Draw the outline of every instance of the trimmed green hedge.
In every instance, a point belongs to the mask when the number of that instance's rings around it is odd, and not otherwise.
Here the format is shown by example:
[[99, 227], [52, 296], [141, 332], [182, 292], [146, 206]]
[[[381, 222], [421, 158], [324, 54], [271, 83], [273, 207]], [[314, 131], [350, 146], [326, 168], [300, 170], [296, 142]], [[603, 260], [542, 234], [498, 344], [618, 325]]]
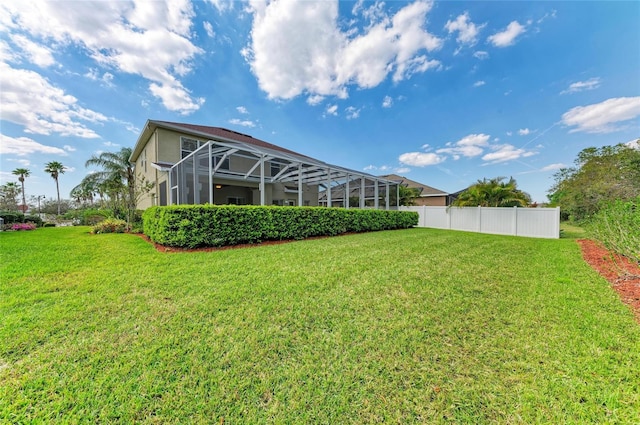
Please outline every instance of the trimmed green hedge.
[[332, 236], [352, 232], [361, 232], [407, 228], [418, 225], [418, 213], [405, 211], [367, 210], [317, 207], [302, 207], [211, 205], [180, 205], [176, 206], [150, 207], [143, 213], [143, 231], [152, 241], [166, 246], [192, 248], [206, 246], [222, 246], [276, 240], [302, 239], [317, 236]]

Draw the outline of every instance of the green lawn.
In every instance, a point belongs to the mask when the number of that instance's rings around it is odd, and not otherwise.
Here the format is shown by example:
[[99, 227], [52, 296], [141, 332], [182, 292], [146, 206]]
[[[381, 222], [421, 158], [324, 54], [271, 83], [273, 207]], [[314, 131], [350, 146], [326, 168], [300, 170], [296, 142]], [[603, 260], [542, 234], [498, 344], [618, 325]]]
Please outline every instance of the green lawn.
[[425, 229], [398, 230], [205, 253], [160, 253], [136, 235], [90, 235], [87, 228], [45, 228], [30, 232], [0, 233], [0, 423], [381, 423], [552, 423], [640, 423], [640, 328], [611, 287], [582, 261], [578, 245], [571, 239], [543, 240]]

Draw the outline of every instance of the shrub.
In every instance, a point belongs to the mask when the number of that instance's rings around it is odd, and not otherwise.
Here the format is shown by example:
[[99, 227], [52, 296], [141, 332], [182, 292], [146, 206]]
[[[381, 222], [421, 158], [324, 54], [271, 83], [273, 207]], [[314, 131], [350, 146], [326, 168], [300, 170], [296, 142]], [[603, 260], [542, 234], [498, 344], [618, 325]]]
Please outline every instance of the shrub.
[[32, 223], [36, 225], [36, 227], [42, 227], [43, 220], [38, 216], [36, 215], [28, 215], [24, 217], [24, 222], [27, 223]]
[[1, 217], [4, 221], [5, 226], [6, 225], [16, 223], [23, 223], [25, 219], [25, 218], [24, 214], [20, 212], [8, 211], [0, 211], [0, 219]]
[[88, 209], [83, 211], [80, 220], [80, 225], [86, 225], [93, 226], [99, 223], [108, 218], [113, 217], [113, 213], [109, 210], [99, 209]]
[[640, 263], [640, 196], [630, 201], [620, 201], [608, 202], [602, 205], [599, 211], [591, 218], [586, 227], [586, 229], [592, 237], [600, 242], [607, 248], [617, 253], [625, 256], [636, 262]]
[[127, 225], [126, 221], [119, 219], [111, 218], [107, 218], [92, 227], [91, 233], [97, 234], [104, 233], [123, 233], [127, 231]]
[[402, 211], [367, 210], [315, 207], [239, 206], [231, 205], [179, 205], [181, 206], [153, 207], [146, 210], [143, 216], [143, 231], [154, 242], [168, 246], [191, 248], [202, 246], [220, 246], [247, 243], [257, 243], [268, 240], [302, 239], [315, 236], [332, 236], [344, 233], [395, 229], [412, 227], [418, 223], [418, 214], [414, 212]]
[[36, 229], [36, 225], [32, 223], [14, 223], [11, 227], [10, 229], [16, 231], [20, 231], [24, 230], [25, 231], [30, 230], [34, 230]]
[[53, 222], [44, 222], [43, 225], [43, 227], [56, 227], [56, 224]]

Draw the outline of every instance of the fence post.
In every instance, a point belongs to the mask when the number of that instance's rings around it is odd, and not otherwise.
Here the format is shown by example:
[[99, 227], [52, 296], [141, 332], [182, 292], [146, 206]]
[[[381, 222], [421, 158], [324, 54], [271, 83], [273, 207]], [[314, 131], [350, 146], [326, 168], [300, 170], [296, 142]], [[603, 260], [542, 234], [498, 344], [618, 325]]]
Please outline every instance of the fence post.
[[513, 220], [513, 235], [516, 236], [517, 236], [518, 232], [517, 234], [518, 213], [518, 207], [516, 206], [514, 206]]
[[447, 223], [447, 227], [450, 231], [451, 227], [451, 219], [452, 211], [453, 211], [451, 206], [450, 206], [445, 209], [446, 217], [448, 218], [446, 219]]
[[482, 207], [480, 206], [478, 206], [478, 213], [477, 224], [478, 232], [481, 233], [482, 233], [482, 223], [481, 219], [482, 211]]

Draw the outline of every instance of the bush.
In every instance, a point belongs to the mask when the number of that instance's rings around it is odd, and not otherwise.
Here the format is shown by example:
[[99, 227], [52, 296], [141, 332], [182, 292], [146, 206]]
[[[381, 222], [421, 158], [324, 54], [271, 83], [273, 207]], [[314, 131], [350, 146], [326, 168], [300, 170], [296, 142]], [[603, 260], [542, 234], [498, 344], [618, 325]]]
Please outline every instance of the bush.
[[10, 229], [16, 231], [23, 231], [34, 230], [36, 229], [36, 225], [32, 223], [15, 223], [13, 224], [12, 224]]
[[28, 215], [24, 217], [24, 222], [27, 223], [32, 223], [36, 225], [36, 227], [42, 227], [43, 221], [39, 216], [35, 215]]
[[181, 205], [179, 206], [151, 207], [145, 211], [143, 217], [143, 231], [152, 241], [167, 246], [190, 248], [205, 246], [221, 246], [248, 243], [257, 243], [268, 240], [302, 239], [315, 236], [332, 236], [344, 233], [395, 229], [412, 227], [418, 223], [418, 213], [403, 211], [368, 210], [315, 207], [299, 207], [212, 205]]
[[108, 218], [113, 217], [113, 213], [109, 210], [99, 209], [88, 209], [83, 211], [80, 220], [80, 225], [86, 225], [93, 226], [99, 223]]
[[607, 248], [619, 254], [623, 255], [640, 264], [640, 196], [630, 201], [616, 201], [603, 204], [598, 212], [591, 219], [585, 227], [591, 236], [600, 242]]
[[6, 225], [16, 223], [23, 223], [25, 220], [25, 216], [23, 213], [11, 211], [0, 211], [0, 219], [1, 217], [4, 221], [5, 226]]
[[56, 227], [56, 224], [53, 222], [44, 222], [43, 225], [43, 227]]
[[104, 233], [123, 233], [127, 231], [127, 225], [126, 221], [119, 219], [112, 218], [108, 218], [93, 226], [91, 233], [97, 234]]

